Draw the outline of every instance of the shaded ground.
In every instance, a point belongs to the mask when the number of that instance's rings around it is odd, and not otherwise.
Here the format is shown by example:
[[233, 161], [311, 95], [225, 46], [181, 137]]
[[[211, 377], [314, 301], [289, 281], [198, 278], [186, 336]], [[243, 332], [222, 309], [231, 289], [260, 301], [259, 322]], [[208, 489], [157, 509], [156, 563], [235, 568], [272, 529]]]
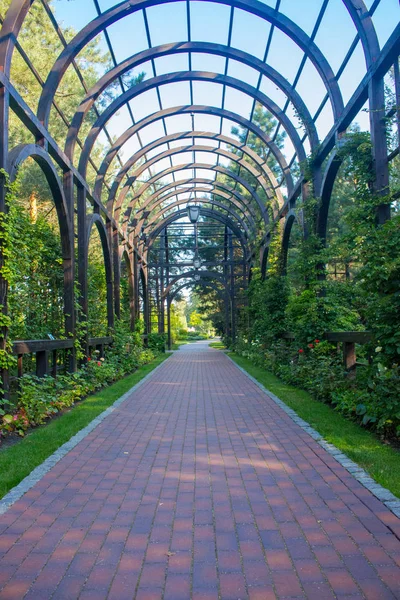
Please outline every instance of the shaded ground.
[[274, 598], [352, 598], [400, 598], [400, 540], [400, 521], [360, 484], [219, 351], [210, 349], [204, 341], [181, 348], [19, 501], [0, 520], [0, 599], [35, 599], [196, 600], [266, 600]]

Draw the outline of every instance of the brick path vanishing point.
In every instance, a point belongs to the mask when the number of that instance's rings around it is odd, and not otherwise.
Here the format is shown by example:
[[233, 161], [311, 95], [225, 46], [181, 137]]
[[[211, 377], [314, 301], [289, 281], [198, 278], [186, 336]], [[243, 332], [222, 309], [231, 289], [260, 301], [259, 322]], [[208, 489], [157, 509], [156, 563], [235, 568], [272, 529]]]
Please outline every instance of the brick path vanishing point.
[[131, 600], [268, 600], [276, 598], [343, 599], [400, 599], [400, 540], [400, 520], [358, 482], [251, 381], [222, 353], [201, 344], [185, 346], [168, 359], [147, 381], [70, 452], [0, 518], [0, 599]]

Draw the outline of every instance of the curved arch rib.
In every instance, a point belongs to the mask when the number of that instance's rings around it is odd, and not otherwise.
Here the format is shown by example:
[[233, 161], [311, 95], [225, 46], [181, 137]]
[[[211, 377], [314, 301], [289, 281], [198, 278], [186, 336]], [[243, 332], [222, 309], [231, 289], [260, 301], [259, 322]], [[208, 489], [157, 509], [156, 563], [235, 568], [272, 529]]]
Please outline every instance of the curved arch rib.
[[[171, 149], [150, 160], [142, 165], [128, 179], [123, 189], [128, 191], [142, 173], [162, 159], [187, 152], [198, 151], [225, 156], [235, 161], [235, 155], [221, 149], [215, 148], [210, 149], [208, 146], [189, 146], [187, 147], [180, 147]], [[268, 199], [271, 200], [270, 191], [265, 182], [254, 168], [245, 161], [236, 156], [236, 163], [240, 165], [260, 184]], [[115, 216], [118, 220], [122, 202], [126, 196], [126, 194], [119, 196], [115, 209]], [[262, 216], [265, 220], [268, 213], [266, 206], [259, 206]], [[279, 207], [276, 207], [279, 211]]]
[[[186, 163], [188, 164], [177, 165], [158, 173], [144, 184], [139, 189], [131, 199], [130, 206], [127, 212], [129, 218], [134, 206], [135, 201], [153, 184], [163, 177], [184, 169], [195, 169], [197, 168], [212, 171], [223, 174], [240, 183], [248, 192], [253, 198], [260, 208], [263, 214], [264, 212], [264, 206], [260, 197], [243, 178], [217, 165], [210, 165], [206, 163]], [[126, 186], [121, 192], [121, 196], [125, 192], [124, 196], [119, 198], [118, 202], [122, 203], [125, 196], [128, 191], [130, 186]]]
[[[163, 188], [151, 196], [146, 200], [145, 204], [141, 206], [135, 214], [135, 218], [133, 224], [135, 235], [137, 235], [147, 216], [161, 203], [173, 197], [177, 197], [181, 195], [196, 191], [215, 195], [231, 201], [232, 194], [241, 206], [246, 210], [254, 224], [257, 218], [252, 209], [243, 197], [237, 191], [221, 184], [217, 186], [213, 186], [212, 190], [205, 187], [194, 187], [179, 189], [175, 189], [171, 192], [159, 198], [159, 195], [164, 192], [166, 188]], [[192, 183], [201, 182], [210, 182], [209, 185], [213, 185], [213, 180], [194, 179], [196, 180], [183, 180], [180, 182], [175, 182], [165, 187], [174, 188], [188, 182]], [[220, 191], [218, 188], [222, 188]]]
[[[284, 202], [282, 194], [277, 186], [278, 184], [274, 175], [268, 166], [253, 150], [236, 139], [221, 134], [217, 134], [210, 132], [190, 131], [171, 134], [158, 139], [150, 143], [137, 152], [124, 164], [114, 180], [109, 193], [108, 206], [111, 213], [113, 212], [113, 205], [115, 196], [119, 186], [123, 178], [128, 172], [131, 167], [149, 152], [159, 146], [170, 142], [188, 138], [196, 138], [209, 139], [228, 144], [236, 148], [245, 154], [259, 166], [265, 180], [270, 182], [272, 195], [278, 196], [278, 203], [281, 207]], [[98, 177], [96, 183], [101, 179], [101, 186], [104, 182], [104, 176], [107, 171], [111, 161], [107, 161], [107, 154], [100, 168]], [[106, 161], [107, 169], [100, 175], [103, 166]]]
[[85, 141], [80, 158], [78, 169], [82, 176], [86, 176], [88, 162], [94, 145], [100, 133], [113, 115], [126, 104], [139, 95], [156, 87], [184, 81], [202, 81], [219, 84], [231, 87], [247, 94], [259, 102], [277, 118], [284, 128], [292, 142], [300, 162], [306, 161], [306, 155], [297, 130], [284, 112], [268, 97], [256, 88], [230, 76], [200, 71], [186, 71], [166, 74], [151, 78], [129, 89], [114, 100], [103, 112], [93, 125]]
[[298, 93], [279, 72], [259, 59], [247, 53], [229, 46], [205, 42], [183, 42], [166, 44], [145, 50], [128, 58], [105, 74], [88, 92], [78, 108], [72, 120], [67, 136], [65, 148], [65, 153], [72, 159], [79, 131], [85, 116], [105, 89], [114, 81], [132, 69], [149, 60], [153, 60], [159, 57], [188, 52], [205, 53], [213, 54], [233, 59], [257, 70], [278, 86], [293, 104], [305, 127], [310, 141], [312, 151], [318, 144], [318, 135], [309, 110]]
[[[95, 36], [120, 19], [142, 9], [179, 0], [126, 0], [98, 16], [85, 26], [63, 50], [50, 72], [43, 89], [38, 108], [38, 116], [47, 126], [49, 117], [51, 105], [62, 78], [68, 67], [80, 52]], [[286, 16], [267, 5], [256, 0], [212, 0], [217, 3], [229, 5], [255, 15], [269, 22], [291, 38], [303, 51], [314, 65], [323, 81], [331, 100], [334, 115], [335, 119], [339, 117], [343, 107], [343, 102], [340, 89], [329, 64], [325, 57], [308, 35], [297, 25]]]

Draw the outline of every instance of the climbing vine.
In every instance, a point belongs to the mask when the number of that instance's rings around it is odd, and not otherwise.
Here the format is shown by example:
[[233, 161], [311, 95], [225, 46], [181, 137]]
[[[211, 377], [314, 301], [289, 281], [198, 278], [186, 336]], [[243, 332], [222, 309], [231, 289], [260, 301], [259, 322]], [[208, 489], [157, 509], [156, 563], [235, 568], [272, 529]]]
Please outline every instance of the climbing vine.
[[[3, 281], [3, 285], [8, 286], [12, 276], [13, 264], [10, 259], [12, 251], [13, 235], [13, 223], [15, 214], [14, 201], [18, 188], [18, 182], [11, 182], [8, 174], [4, 169], [0, 169], [0, 177], [6, 190], [5, 204], [6, 204], [6, 212], [0, 214], [0, 253], [2, 257], [2, 262], [0, 270]], [[14, 366], [16, 361], [12, 353], [12, 345], [8, 338], [7, 333], [11, 323], [11, 317], [7, 314], [5, 306], [0, 305], [0, 370], [5, 370]]]

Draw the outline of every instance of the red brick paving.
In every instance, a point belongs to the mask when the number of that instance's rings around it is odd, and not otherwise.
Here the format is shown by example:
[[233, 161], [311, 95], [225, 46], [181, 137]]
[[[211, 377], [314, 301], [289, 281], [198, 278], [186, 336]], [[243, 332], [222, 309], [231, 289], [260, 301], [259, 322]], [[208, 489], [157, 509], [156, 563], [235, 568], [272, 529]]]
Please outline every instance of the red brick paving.
[[0, 600], [45, 599], [114, 600], [262, 600], [285, 599], [400, 599], [400, 534], [400, 521], [228, 360], [224, 354], [201, 345], [180, 350], [18, 501], [0, 520]]

